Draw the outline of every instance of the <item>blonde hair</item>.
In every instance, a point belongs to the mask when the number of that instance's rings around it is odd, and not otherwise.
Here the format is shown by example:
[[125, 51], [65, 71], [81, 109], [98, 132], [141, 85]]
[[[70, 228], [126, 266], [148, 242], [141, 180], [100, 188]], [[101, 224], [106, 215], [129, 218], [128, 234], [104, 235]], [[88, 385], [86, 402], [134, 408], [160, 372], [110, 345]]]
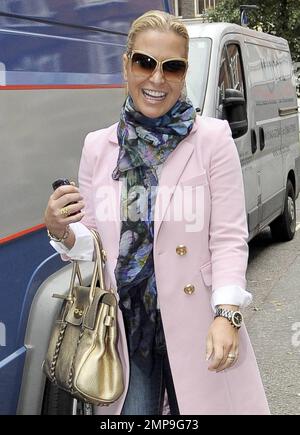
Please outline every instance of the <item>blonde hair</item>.
[[151, 10], [136, 19], [132, 24], [128, 34], [127, 43], [127, 52], [132, 52], [136, 36], [140, 33], [147, 30], [157, 30], [163, 32], [172, 31], [178, 35], [184, 38], [186, 43], [186, 51], [188, 55], [188, 49], [189, 37], [186, 26], [181, 22], [180, 22], [178, 18], [165, 12], [157, 10]]

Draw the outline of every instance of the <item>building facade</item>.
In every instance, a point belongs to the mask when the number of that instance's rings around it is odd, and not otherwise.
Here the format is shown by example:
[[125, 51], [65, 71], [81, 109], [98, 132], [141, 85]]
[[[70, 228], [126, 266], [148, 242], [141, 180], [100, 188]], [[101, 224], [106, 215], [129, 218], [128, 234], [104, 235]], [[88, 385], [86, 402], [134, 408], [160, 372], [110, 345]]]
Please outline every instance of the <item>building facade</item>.
[[203, 15], [207, 10], [215, 8], [219, 0], [173, 0], [174, 6], [175, 14], [184, 18], [192, 18]]

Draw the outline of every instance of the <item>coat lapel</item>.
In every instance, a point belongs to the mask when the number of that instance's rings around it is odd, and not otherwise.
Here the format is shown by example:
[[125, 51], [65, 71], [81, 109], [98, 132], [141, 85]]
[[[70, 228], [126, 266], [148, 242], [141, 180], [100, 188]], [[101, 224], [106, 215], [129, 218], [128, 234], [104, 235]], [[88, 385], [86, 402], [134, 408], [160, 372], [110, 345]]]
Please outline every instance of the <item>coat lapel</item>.
[[120, 212], [121, 198], [122, 184], [122, 180], [114, 180], [111, 175], [116, 166], [119, 152], [119, 148], [117, 146], [116, 148], [116, 152], [114, 156], [114, 163], [113, 167], [110, 168], [110, 179], [111, 181], [114, 194], [114, 200], [113, 209], [116, 214], [114, 221], [115, 225], [114, 231], [113, 234], [114, 241], [113, 246], [117, 246], [117, 252], [118, 252], [120, 236], [121, 225]]
[[117, 130], [117, 124], [115, 124], [110, 135], [109, 136], [109, 140], [112, 145], [112, 149], [109, 153], [110, 157], [106, 169], [106, 175], [111, 194], [110, 197], [109, 214], [109, 218], [107, 221], [106, 234], [108, 234], [108, 240], [106, 246], [109, 246], [115, 262], [118, 256], [121, 223], [120, 216], [120, 206], [121, 198], [122, 180], [115, 180], [112, 178], [112, 174], [116, 166], [119, 152], [118, 142], [116, 130]]
[[164, 164], [162, 170], [159, 182], [157, 195], [154, 216], [154, 250], [161, 225], [179, 180], [183, 171], [192, 155], [194, 148], [193, 144], [187, 139], [184, 139], [170, 155]]

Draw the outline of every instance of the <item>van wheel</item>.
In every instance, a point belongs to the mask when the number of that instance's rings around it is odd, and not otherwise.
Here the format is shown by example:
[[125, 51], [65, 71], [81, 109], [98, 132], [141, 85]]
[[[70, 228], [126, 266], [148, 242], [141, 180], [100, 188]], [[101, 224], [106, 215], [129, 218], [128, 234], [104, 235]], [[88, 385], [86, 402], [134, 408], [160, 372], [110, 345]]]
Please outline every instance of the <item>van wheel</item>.
[[295, 234], [296, 228], [296, 216], [295, 195], [293, 186], [292, 182], [288, 179], [287, 183], [285, 201], [284, 212], [270, 224], [271, 230], [272, 235], [275, 240], [282, 241], [288, 241], [292, 240]]
[[69, 394], [65, 391], [59, 388], [47, 379], [45, 384], [44, 395], [41, 413], [43, 415], [72, 415], [81, 413], [80, 407], [80, 403]]

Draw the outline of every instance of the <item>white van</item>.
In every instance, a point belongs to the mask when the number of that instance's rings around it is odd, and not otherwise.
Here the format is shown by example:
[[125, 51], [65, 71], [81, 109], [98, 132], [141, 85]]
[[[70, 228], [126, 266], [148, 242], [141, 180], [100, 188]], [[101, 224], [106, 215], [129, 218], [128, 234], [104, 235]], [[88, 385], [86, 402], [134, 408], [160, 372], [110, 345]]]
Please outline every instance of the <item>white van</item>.
[[295, 200], [299, 193], [300, 161], [299, 124], [297, 110], [297, 99], [291, 59], [287, 40], [236, 25], [224, 23], [202, 23], [197, 20], [184, 20], [190, 35], [189, 72], [187, 78], [187, 93], [200, 115], [227, 119], [231, 127], [240, 158], [244, 180], [249, 232], [249, 239], [253, 238], [261, 229], [270, 224], [273, 237], [282, 240], [291, 240], [295, 234], [296, 220]]

